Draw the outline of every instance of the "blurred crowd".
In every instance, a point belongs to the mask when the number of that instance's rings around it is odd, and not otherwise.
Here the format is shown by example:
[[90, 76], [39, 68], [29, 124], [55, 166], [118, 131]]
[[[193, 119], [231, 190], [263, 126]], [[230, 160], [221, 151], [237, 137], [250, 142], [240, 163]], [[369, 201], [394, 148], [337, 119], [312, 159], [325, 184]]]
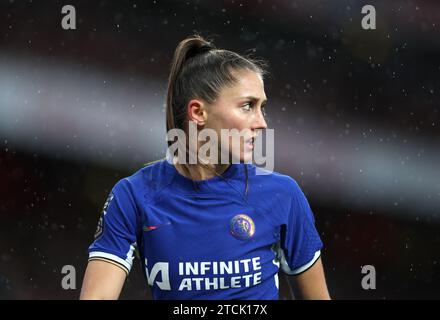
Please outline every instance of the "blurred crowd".
[[[12, 1], [0, 3], [0, 172], [0, 299], [77, 299], [87, 260], [87, 247], [92, 241], [98, 218], [108, 192], [117, 181], [139, 169], [146, 163], [166, 155], [164, 99], [169, 65], [175, 47], [180, 40], [196, 31], [212, 38], [218, 47], [254, 55], [268, 61], [270, 74], [266, 79], [268, 125], [275, 130], [275, 170], [295, 177], [309, 199], [324, 245], [323, 260], [330, 293], [336, 299], [400, 299], [439, 298], [440, 192], [439, 114], [440, 102], [440, 3], [433, 1], [370, 1], [377, 9], [377, 30], [361, 29], [361, 1], [224, 1], [69, 1], [76, 8], [77, 30], [62, 30], [61, 2], [57, 1], [34, 2]], [[135, 264], [122, 295], [123, 299], [141, 299], [151, 297], [139, 266]], [[377, 276], [377, 290], [364, 290], [361, 285], [363, 265], [375, 265]], [[62, 290], [63, 265], [73, 265], [77, 271], [77, 290]], [[281, 299], [290, 299], [288, 283], [281, 281]]]

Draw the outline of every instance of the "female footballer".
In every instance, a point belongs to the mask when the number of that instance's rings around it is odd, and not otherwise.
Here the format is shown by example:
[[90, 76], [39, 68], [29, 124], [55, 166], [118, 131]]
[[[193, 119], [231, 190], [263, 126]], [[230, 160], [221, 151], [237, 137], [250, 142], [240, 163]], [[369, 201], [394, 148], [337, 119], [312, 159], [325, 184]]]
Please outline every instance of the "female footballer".
[[173, 152], [165, 159], [149, 164], [132, 175], [117, 182], [107, 198], [94, 240], [89, 249], [89, 262], [85, 273], [80, 299], [117, 299], [132, 265], [135, 253], [140, 259], [143, 271], [154, 299], [279, 299], [278, 271], [282, 269], [294, 285], [296, 298], [309, 299], [330, 299], [325, 280], [321, 257], [322, 242], [315, 227], [313, 214], [305, 196], [296, 182], [291, 177], [274, 172], [258, 175], [258, 168], [250, 162], [257, 133], [267, 127], [264, 115], [264, 106], [267, 100], [264, 89], [264, 65], [257, 60], [226, 50], [216, 49], [213, 44], [197, 34], [180, 42], [175, 51], [168, 82], [166, 111], [167, 130], [180, 129], [188, 136], [190, 123], [199, 131], [209, 129], [220, 138], [218, 157], [225, 153], [224, 147], [230, 145], [222, 140], [221, 129], [235, 129], [248, 134], [241, 139], [240, 148], [225, 148], [229, 159], [240, 159], [236, 162], [206, 161], [206, 157], [197, 157], [194, 163], [183, 161]]

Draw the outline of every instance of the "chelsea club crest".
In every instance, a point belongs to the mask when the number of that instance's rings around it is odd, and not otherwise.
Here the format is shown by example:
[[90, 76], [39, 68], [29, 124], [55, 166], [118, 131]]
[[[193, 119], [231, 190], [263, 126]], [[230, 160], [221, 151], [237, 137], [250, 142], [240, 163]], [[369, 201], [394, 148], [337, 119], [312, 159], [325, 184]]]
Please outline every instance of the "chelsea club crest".
[[238, 214], [231, 219], [230, 224], [230, 233], [236, 238], [240, 240], [246, 240], [252, 237], [255, 233], [255, 226], [254, 222], [248, 215], [242, 214]]

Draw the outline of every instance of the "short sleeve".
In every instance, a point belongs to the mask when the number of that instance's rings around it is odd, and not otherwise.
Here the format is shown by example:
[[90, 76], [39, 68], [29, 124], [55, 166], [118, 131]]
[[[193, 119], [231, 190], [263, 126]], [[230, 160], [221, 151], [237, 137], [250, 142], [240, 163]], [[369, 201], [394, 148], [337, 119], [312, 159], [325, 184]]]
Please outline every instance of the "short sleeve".
[[122, 178], [113, 188], [107, 198], [104, 205], [95, 235], [95, 239], [89, 248], [89, 261], [94, 260], [103, 260], [114, 264], [120, 267], [128, 274], [131, 268], [135, 250], [137, 246], [137, 213], [136, 204], [133, 197], [128, 180]]
[[293, 195], [285, 229], [282, 231], [279, 252], [280, 256], [281, 268], [286, 274], [293, 275], [297, 275], [309, 269], [319, 259], [323, 244], [316, 229], [313, 213], [307, 200], [304, 194], [296, 182], [294, 180], [294, 186]]

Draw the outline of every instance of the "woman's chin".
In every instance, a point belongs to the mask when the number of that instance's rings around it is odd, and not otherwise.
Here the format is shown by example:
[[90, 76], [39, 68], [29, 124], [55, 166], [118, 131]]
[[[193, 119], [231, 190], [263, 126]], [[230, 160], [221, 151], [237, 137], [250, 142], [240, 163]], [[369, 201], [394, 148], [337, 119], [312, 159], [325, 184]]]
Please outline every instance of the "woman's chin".
[[242, 154], [240, 158], [241, 161], [240, 162], [246, 163], [250, 163], [252, 162], [252, 158], [253, 154], [252, 152], [246, 152], [242, 153]]
[[251, 150], [243, 150], [238, 154], [231, 153], [230, 155], [230, 159], [232, 160], [232, 163], [251, 163], [253, 158], [253, 151]]

